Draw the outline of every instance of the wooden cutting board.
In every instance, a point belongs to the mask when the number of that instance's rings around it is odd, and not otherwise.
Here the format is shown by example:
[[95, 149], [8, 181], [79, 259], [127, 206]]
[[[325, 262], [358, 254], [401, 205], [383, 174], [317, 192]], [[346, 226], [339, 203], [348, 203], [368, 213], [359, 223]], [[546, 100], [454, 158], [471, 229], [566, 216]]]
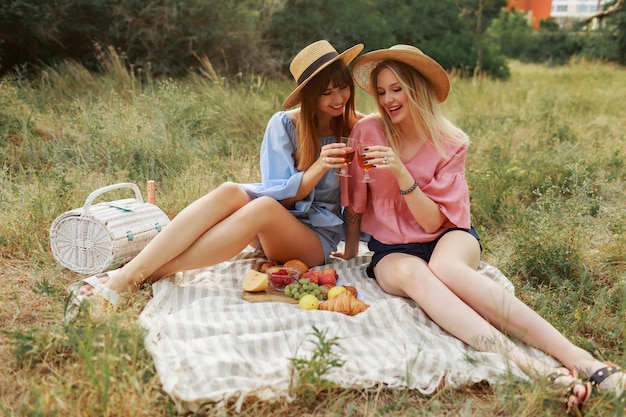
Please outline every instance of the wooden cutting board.
[[[275, 290], [270, 283], [265, 291], [257, 292], [248, 292], [242, 289], [242, 299], [249, 302], [281, 302], [293, 304], [298, 304], [299, 301], [291, 297], [286, 296], [283, 292]], [[259, 271], [261, 270], [261, 266], [263, 262], [259, 261], [254, 264], [252, 269]]]
[[252, 302], [283, 302], [293, 304], [298, 304], [299, 301], [291, 297], [286, 296], [284, 293], [276, 290], [269, 284], [268, 287], [265, 291], [259, 292], [252, 292], [242, 291], [242, 297], [245, 301]]

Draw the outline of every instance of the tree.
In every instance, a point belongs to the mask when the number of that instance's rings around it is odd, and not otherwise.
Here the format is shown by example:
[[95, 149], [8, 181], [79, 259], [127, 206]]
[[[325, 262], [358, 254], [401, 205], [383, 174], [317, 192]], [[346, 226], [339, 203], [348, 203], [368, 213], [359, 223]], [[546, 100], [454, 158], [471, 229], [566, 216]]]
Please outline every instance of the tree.
[[[328, 39], [339, 51], [358, 43], [365, 43], [365, 52], [390, 46], [399, 43], [414, 45], [436, 60], [447, 70], [455, 69], [462, 74], [471, 74], [475, 67], [477, 52], [475, 36], [467, 21], [462, 18], [460, 10], [455, 0], [354, 0], [350, 2], [337, 2], [329, 0], [288, 0], [281, 11], [274, 14], [264, 37], [274, 50], [283, 54], [283, 61], [285, 65], [304, 45], [320, 39]], [[508, 68], [503, 57], [498, 56], [495, 48], [484, 48], [486, 73], [499, 78], [508, 78]]]
[[368, 48], [386, 47], [393, 44], [395, 40], [387, 23], [374, 8], [372, 0], [357, 0], [337, 2], [332, 0], [288, 0], [279, 12], [274, 13], [267, 28], [263, 33], [263, 37], [274, 51], [282, 57], [285, 67], [295, 54], [305, 46], [317, 40], [326, 39], [340, 52], [358, 43], [364, 43]]
[[508, 12], [502, 9], [498, 18], [494, 19], [484, 35], [498, 45], [500, 51], [509, 58], [520, 59], [525, 53], [532, 41], [532, 27], [525, 14], [526, 13], [514, 11]]
[[47, 65], [59, 59], [69, 59], [82, 61], [93, 52], [93, 42], [106, 28], [110, 15], [101, 3], [88, 0], [68, 0], [51, 3], [46, 2], [22, 0], [6, 0], [0, 3], [0, 74], [11, 71], [17, 67], [26, 67], [36, 65]]
[[616, 29], [616, 39], [617, 47], [618, 63], [622, 65], [626, 65], [626, 3], [622, 0], [621, 0], [616, 11], [614, 12], [614, 16], [612, 16], [612, 23]]
[[506, 0], [457, 0], [462, 16], [474, 30], [476, 38], [477, 56], [476, 65], [474, 71], [474, 75], [480, 75], [483, 69], [483, 47], [482, 36], [488, 26], [490, 25], [491, 21], [497, 17], [502, 9], [506, 6]]

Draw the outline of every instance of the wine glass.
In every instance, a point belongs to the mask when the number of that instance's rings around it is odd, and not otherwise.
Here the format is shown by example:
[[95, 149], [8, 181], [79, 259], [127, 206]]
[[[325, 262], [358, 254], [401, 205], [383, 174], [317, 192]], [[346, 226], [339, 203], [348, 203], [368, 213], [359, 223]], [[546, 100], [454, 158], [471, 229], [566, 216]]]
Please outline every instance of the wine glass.
[[355, 138], [345, 137], [341, 137], [338, 143], [342, 143], [346, 144], [345, 150], [344, 161], [342, 166], [339, 172], [336, 172], [336, 175], [346, 177], [351, 177], [347, 170], [347, 166], [351, 164], [354, 158], [356, 150], [355, 142]]
[[374, 158], [362, 156], [366, 153], [366, 149], [374, 144], [364, 143], [358, 145], [358, 163], [361, 168], [364, 172], [364, 177], [359, 181], [366, 183], [375, 181], [375, 179], [371, 178], [368, 171], [372, 168], [372, 164], [365, 164], [363, 163], [370, 160]]

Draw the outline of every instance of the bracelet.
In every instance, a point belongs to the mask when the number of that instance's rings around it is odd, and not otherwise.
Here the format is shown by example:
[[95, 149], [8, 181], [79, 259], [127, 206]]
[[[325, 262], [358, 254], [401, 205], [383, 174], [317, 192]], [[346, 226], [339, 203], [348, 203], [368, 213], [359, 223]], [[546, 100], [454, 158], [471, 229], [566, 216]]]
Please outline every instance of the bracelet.
[[409, 189], [405, 190], [400, 190], [400, 194], [402, 195], [406, 195], [410, 193], [415, 190], [418, 186], [418, 181], [416, 180], [415, 179], [414, 183]]

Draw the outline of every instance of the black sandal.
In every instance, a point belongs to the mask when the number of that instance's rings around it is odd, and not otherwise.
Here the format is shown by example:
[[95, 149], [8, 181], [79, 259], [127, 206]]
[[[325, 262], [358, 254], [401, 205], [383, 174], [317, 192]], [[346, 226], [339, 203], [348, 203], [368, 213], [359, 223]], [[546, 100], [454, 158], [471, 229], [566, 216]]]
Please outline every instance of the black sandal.
[[601, 389], [606, 392], [610, 390], [603, 389], [600, 384], [609, 377], [614, 374], [622, 372], [622, 369], [618, 366], [614, 364], [609, 362], [605, 362], [608, 366], [600, 369], [595, 372], [587, 379], [591, 384], [592, 386], [597, 387]]

